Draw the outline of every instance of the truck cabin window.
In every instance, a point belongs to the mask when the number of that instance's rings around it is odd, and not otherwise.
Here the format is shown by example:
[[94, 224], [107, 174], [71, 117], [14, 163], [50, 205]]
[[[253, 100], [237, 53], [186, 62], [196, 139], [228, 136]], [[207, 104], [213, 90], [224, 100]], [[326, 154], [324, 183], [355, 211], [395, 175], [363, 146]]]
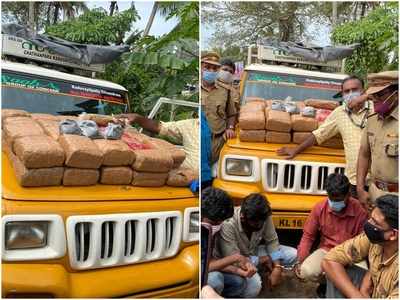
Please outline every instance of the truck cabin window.
[[127, 111], [127, 100], [125, 91], [118, 91], [98, 86], [89, 86], [78, 83], [62, 81], [58, 81], [52, 78], [35, 77], [34, 75], [16, 74], [2, 70], [2, 91], [1, 95], [2, 101], [2, 108], [11, 109], [20, 109], [25, 110], [31, 113], [46, 113], [56, 115], [78, 115], [82, 112], [107, 115], [123, 113]]
[[341, 80], [322, 78], [314, 78], [305, 76], [259, 72], [250, 71], [244, 85], [244, 91], [242, 101], [242, 105], [247, 97], [259, 97], [268, 100], [283, 100], [290, 96], [293, 101], [303, 101], [307, 99], [316, 99], [333, 100], [338, 101], [332, 97], [341, 90]]

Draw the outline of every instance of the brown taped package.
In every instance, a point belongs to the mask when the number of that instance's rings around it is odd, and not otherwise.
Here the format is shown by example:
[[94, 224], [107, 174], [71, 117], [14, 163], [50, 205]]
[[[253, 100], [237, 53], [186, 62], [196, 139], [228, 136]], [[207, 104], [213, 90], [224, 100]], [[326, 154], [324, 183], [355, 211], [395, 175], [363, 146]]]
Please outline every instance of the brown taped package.
[[337, 107], [339, 106], [339, 102], [327, 100], [313, 99], [308, 99], [304, 101], [304, 102], [306, 106], [310, 106], [319, 109], [324, 109], [333, 110]]
[[283, 144], [287, 144], [291, 142], [291, 134], [287, 132], [268, 131], [266, 133], [266, 142], [269, 143]]
[[265, 101], [255, 100], [253, 101], [248, 102], [241, 107], [240, 110], [241, 113], [252, 112], [258, 111], [262, 111], [265, 109], [266, 105]]
[[256, 102], [264, 102], [265, 100], [265, 99], [260, 97], [256, 97], [248, 96], [250, 97], [246, 97], [245, 100], [246, 103], [255, 101]]
[[97, 125], [102, 126], [107, 126], [108, 124], [109, 123], [114, 121], [114, 119], [112, 116], [95, 114], [83, 114], [79, 116], [80, 121], [81, 120], [90, 120], [94, 121]]
[[40, 136], [28, 136], [19, 138], [15, 140], [13, 149], [18, 158], [22, 161], [26, 168], [46, 168], [62, 166], [65, 158], [64, 151], [60, 145], [50, 137], [46, 135]]
[[173, 160], [171, 156], [168, 152], [163, 152], [157, 149], [149, 149], [145, 150], [135, 150], [136, 157], [135, 161], [132, 166], [136, 171], [156, 173], [165, 173], [169, 172], [172, 168], [173, 164]]
[[265, 111], [266, 119], [266, 124], [265, 128], [268, 130], [274, 131], [285, 132], [290, 132], [291, 130], [291, 123], [290, 114], [287, 112], [282, 111], [278, 111], [267, 108]]
[[17, 116], [18, 120], [13, 121], [10, 117], [4, 125], [4, 132], [8, 141], [12, 144], [14, 143], [15, 139], [26, 136], [44, 135], [43, 129], [35, 121], [30, 118], [18, 118]]
[[102, 164], [106, 166], [118, 166], [131, 165], [135, 158], [135, 154], [123, 141], [119, 140], [108, 140], [98, 139], [92, 141], [97, 145], [101, 152], [103, 156], [103, 160]]
[[61, 185], [62, 180], [64, 171], [63, 167], [44, 168], [36, 169], [27, 169], [24, 165], [15, 154], [14, 155], [10, 148], [7, 144], [3, 149], [6, 153], [13, 167], [17, 180], [21, 186], [26, 187], [51, 186], [56, 186]]
[[84, 136], [72, 135], [66, 134], [68, 135], [60, 135], [59, 141], [64, 150], [66, 154], [66, 159], [65, 164], [70, 167], [80, 168], [87, 169], [95, 169], [99, 168], [102, 163], [103, 158], [100, 150], [97, 146], [92, 140]]
[[296, 144], [300, 144], [304, 142], [312, 133], [310, 132], [293, 132], [293, 138], [292, 142]]
[[305, 117], [299, 114], [294, 114], [292, 115], [291, 116], [291, 123], [293, 131], [300, 132], [311, 132], [316, 129], [318, 128], [318, 121], [314, 118], [309, 117]]
[[59, 139], [60, 135], [59, 125], [59, 121], [56, 121], [48, 119], [38, 119], [37, 122], [42, 128], [46, 135], [50, 136], [52, 138], [57, 141]]
[[63, 179], [63, 185], [66, 186], [83, 186], [94, 185], [98, 182], [100, 173], [99, 170], [93, 169], [68, 168], [65, 168]]
[[138, 172], [134, 171], [133, 174], [133, 179], [131, 184], [135, 186], [154, 187], [156, 187], [163, 186], [166, 182], [168, 175], [168, 173], [158, 173]]
[[3, 109], [1, 110], [2, 116], [2, 124], [4, 124], [4, 121], [9, 118], [12, 117], [30, 117], [30, 114], [27, 112], [23, 110], [11, 109]]
[[100, 181], [102, 184], [121, 185], [127, 184], [131, 184], [132, 180], [133, 170], [129, 167], [119, 166], [121, 167], [102, 167], [101, 170], [101, 177]]
[[36, 113], [32, 113], [34, 114], [31, 114], [32, 119], [37, 120], [47, 120], [58, 121], [59, 119], [59, 117], [54, 115], [48, 114]]
[[182, 164], [186, 157], [186, 154], [184, 150], [179, 148], [176, 146], [164, 140], [153, 138], [151, 138], [149, 143], [153, 145], [155, 149], [165, 150], [169, 152], [172, 157], [173, 161], [173, 165], [172, 167], [173, 169], [177, 168]]
[[186, 168], [181, 168], [177, 169], [174, 169], [169, 172], [167, 181], [167, 185], [172, 186], [176, 186], [180, 187], [189, 186], [190, 183], [194, 180], [198, 178], [198, 177], [194, 171], [190, 169]]
[[264, 111], [254, 111], [250, 112], [241, 112], [239, 118], [239, 126], [241, 129], [250, 130], [261, 130], [265, 128], [265, 118]]
[[264, 142], [265, 140], [265, 130], [244, 130], [240, 129], [239, 133], [239, 137], [240, 141], [247, 142]]

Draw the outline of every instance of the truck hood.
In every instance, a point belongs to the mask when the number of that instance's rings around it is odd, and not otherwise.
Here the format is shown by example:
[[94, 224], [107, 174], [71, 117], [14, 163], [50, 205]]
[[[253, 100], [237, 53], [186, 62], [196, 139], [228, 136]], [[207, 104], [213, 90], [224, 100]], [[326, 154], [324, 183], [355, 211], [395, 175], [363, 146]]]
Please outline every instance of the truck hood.
[[[238, 149], [243, 149], [256, 150], [267, 151], [276, 153], [278, 149], [285, 146], [292, 147], [296, 147], [296, 144], [273, 144], [269, 143], [249, 142], [241, 142], [238, 136], [238, 131], [237, 133], [237, 137], [233, 139], [227, 140], [227, 146]], [[310, 147], [302, 152], [304, 154], [327, 155], [328, 156], [344, 156], [344, 152], [343, 149], [336, 149], [324, 147], [314, 146]]]
[[2, 197], [5, 199], [13, 200], [52, 201], [109, 201], [132, 200], [162, 200], [191, 198], [196, 196], [187, 188], [173, 187], [165, 186], [156, 188], [152, 187], [136, 187], [128, 185], [105, 185], [99, 184], [94, 186], [72, 187], [57, 186], [53, 187], [34, 187], [28, 188], [20, 186], [16, 178], [15, 173], [9, 160], [7, 155], [3, 151], [2, 160]]

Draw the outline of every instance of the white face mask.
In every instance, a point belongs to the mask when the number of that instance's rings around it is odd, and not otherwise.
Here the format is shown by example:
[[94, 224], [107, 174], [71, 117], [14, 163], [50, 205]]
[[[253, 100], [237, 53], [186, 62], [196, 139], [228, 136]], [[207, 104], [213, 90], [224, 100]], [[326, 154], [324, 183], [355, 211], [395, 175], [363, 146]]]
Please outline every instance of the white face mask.
[[352, 100], [357, 97], [361, 96], [361, 92], [357, 91], [353, 92], [351, 92], [345, 95], [343, 95], [343, 100], [346, 105]]
[[229, 72], [224, 70], [220, 70], [217, 75], [217, 80], [219, 80], [225, 83], [231, 84], [233, 81], [233, 75]]

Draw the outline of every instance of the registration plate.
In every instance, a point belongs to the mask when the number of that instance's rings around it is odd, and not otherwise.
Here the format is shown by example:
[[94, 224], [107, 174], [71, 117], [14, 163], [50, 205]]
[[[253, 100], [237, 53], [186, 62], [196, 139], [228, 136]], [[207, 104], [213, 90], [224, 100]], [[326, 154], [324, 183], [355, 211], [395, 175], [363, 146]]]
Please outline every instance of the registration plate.
[[289, 216], [285, 217], [277, 216], [273, 216], [273, 220], [275, 227], [275, 228], [282, 229], [302, 229], [306, 219], [306, 216]]

